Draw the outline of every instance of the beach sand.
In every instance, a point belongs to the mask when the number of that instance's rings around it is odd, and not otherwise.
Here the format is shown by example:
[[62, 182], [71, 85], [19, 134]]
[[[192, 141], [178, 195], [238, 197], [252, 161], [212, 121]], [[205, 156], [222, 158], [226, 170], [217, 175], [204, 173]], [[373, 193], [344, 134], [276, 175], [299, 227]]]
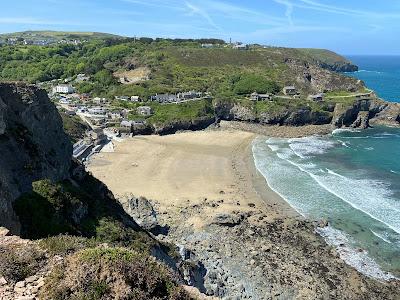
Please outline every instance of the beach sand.
[[[315, 224], [304, 219], [277, 194], [270, 189], [261, 174], [255, 168], [252, 153], [252, 142], [259, 134], [247, 129], [225, 129], [180, 133], [167, 136], [138, 136], [115, 143], [115, 152], [97, 154], [90, 161], [88, 169], [96, 177], [105, 183], [118, 199], [124, 202], [124, 195], [144, 196], [149, 199], [156, 213], [158, 223], [167, 233], [155, 233], [157, 239], [174, 244], [195, 254], [191, 265], [200, 266], [197, 274], [203, 274], [204, 285], [202, 289], [210, 295], [260, 299], [278, 298], [289, 299], [395, 299], [399, 288], [397, 283], [387, 284], [367, 278], [346, 264], [335, 250], [315, 233]], [[301, 128], [286, 130], [278, 134], [294, 136], [304, 133]], [[270, 131], [278, 130], [272, 127]]]
[[88, 170], [107, 185], [110, 190], [119, 198], [127, 194], [132, 194], [138, 197], [142, 196], [157, 202], [166, 211], [175, 210], [202, 203], [205, 199], [219, 201], [220, 205], [216, 207], [211, 207], [205, 216], [192, 221], [194, 226], [201, 226], [219, 213], [229, 213], [233, 211], [249, 211], [254, 205], [258, 208], [267, 210], [271, 218], [288, 216], [296, 214], [292, 208], [278, 195], [269, 188], [261, 174], [255, 169], [251, 148], [255, 134], [247, 132], [232, 130], [187, 132], [166, 136], [140, 136], [127, 139], [120, 143], [115, 143], [115, 151], [111, 153], [100, 153], [93, 158], [88, 166]]

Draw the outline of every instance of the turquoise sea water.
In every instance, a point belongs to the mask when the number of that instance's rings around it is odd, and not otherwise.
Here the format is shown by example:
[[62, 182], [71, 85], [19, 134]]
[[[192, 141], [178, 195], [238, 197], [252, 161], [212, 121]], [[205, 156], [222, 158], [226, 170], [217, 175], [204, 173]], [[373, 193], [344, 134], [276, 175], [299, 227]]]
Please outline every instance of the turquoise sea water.
[[[384, 127], [365, 130], [335, 130], [331, 135], [296, 139], [258, 138], [253, 145], [253, 154], [257, 169], [263, 174], [271, 188], [279, 194], [301, 214], [313, 220], [328, 219], [330, 226], [318, 231], [326, 240], [337, 248], [342, 258], [366, 275], [388, 280], [393, 276], [400, 278], [400, 129]], [[350, 56], [349, 59], [359, 66], [360, 71], [346, 74], [362, 80], [382, 98], [388, 101], [400, 102], [400, 56]]]
[[304, 216], [316, 220], [324, 218], [329, 220], [330, 226], [320, 231], [329, 243], [334, 244], [343, 258], [350, 264], [370, 276], [387, 279], [392, 275], [400, 277], [400, 164], [399, 160], [400, 146], [400, 129], [382, 127], [365, 130], [335, 130], [331, 135], [320, 137], [311, 137], [295, 139], [261, 138], [254, 141], [253, 152], [256, 166], [266, 179], [271, 188], [281, 195], [293, 207]]
[[359, 66], [359, 71], [352, 73], [345, 73], [348, 75], [363, 80], [369, 88], [373, 89], [378, 95], [380, 97], [388, 101], [396, 102], [400, 102], [400, 56], [348, 56], [349, 59], [355, 64]]

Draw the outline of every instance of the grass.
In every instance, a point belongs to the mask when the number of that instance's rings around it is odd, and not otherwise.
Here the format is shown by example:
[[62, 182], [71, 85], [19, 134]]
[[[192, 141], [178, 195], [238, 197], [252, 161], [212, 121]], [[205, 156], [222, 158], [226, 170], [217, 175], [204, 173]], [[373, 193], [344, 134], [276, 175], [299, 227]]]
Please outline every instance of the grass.
[[214, 110], [212, 106], [212, 100], [203, 100], [189, 101], [189, 102], [177, 104], [160, 104], [154, 103], [148, 104], [153, 108], [154, 114], [146, 120], [151, 124], [163, 124], [175, 122], [189, 122], [201, 118], [210, 117], [214, 117]]

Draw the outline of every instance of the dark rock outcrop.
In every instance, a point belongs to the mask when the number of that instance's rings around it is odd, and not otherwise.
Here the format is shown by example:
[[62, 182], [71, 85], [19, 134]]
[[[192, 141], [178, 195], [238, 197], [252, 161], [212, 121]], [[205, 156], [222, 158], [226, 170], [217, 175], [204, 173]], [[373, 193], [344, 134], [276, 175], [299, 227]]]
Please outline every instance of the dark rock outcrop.
[[216, 120], [232, 121], [236, 121], [266, 125], [280, 125], [293, 126], [316, 125], [322, 125], [331, 124], [335, 127], [350, 127], [365, 128], [369, 127], [370, 122], [374, 124], [390, 125], [398, 126], [400, 122], [400, 105], [395, 103], [391, 103], [380, 100], [374, 96], [368, 100], [358, 100], [351, 104], [340, 103], [327, 105], [324, 111], [314, 111], [309, 107], [306, 106], [298, 108], [283, 108], [275, 111], [257, 112], [247, 107], [242, 106], [237, 103], [217, 103], [215, 107]]
[[359, 70], [358, 66], [355, 65], [351, 63], [345, 62], [338, 62], [329, 64], [324, 62], [318, 62], [319, 66], [325, 69], [336, 72], [355, 72]]
[[47, 178], [54, 181], [59, 181], [67, 178], [71, 162], [72, 145], [68, 137], [64, 132], [61, 118], [55, 107], [50, 101], [45, 91], [25, 84], [1, 83], [0, 88], [0, 192], [0, 225], [9, 228], [14, 234], [19, 232], [19, 223], [13, 211], [12, 204], [14, 200], [22, 194], [30, 191], [32, 182], [40, 179]]
[[121, 199], [120, 200], [123, 207], [127, 214], [131, 216], [135, 221], [137, 223], [143, 228], [147, 230], [151, 230], [156, 228], [159, 224], [158, 223], [156, 214], [150, 201], [143, 197], [138, 198], [132, 195], [128, 195]]
[[201, 130], [206, 128], [216, 122], [214, 117], [205, 117], [203, 118], [194, 119], [190, 121], [177, 121], [164, 124], [157, 124], [153, 125], [153, 133], [160, 135], [164, 135], [176, 133], [177, 131], [186, 130]]

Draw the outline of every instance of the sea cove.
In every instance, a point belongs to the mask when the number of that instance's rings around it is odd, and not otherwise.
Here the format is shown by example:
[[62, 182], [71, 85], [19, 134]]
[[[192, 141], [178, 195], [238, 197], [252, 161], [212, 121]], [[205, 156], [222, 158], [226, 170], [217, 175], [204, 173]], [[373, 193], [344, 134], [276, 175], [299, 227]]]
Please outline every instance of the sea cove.
[[315, 136], [296, 139], [258, 138], [253, 144], [253, 154], [257, 168], [263, 174], [271, 188], [277, 192], [300, 213], [308, 218], [316, 220], [323, 219], [329, 220], [330, 226], [319, 231], [328, 242], [338, 247], [340, 253], [347, 262], [366, 274], [377, 277], [386, 278], [391, 276], [379, 271], [377, 263], [384, 269], [398, 276], [400, 268], [400, 180], [398, 154], [400, 150], [400, 129], [380, 127], [366, 130], [335, 130], [332, 134], [325, 136]]

